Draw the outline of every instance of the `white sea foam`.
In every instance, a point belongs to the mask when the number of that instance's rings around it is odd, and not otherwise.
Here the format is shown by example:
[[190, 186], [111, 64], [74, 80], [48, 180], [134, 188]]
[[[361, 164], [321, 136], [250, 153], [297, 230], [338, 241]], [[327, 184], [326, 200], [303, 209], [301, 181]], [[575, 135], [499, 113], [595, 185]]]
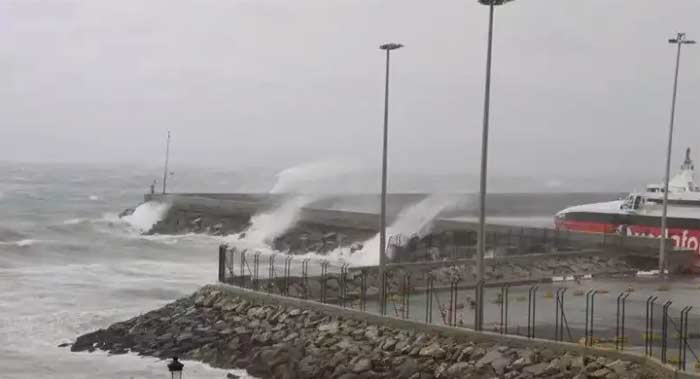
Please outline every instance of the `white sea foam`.
[[[454, 199], [448, 196], [440, 195], [431, 195], [419, 202], [401, 211], [394, 222], [388, 227], [386, 232], [387, 238], [386, 244], [390, 236], [399, 235], [408, 235], [425, 233], [439, 213], [449, 207], [454, 205]], [[355, 252], [347, 257], [349, 263], [356, 266], [378, 265], [379, 261], [380, 234], [378, 234], [364, 243], [362, 250]], [[387, 255], [391, 258], [391, 251], [387, 248]]]
[[171, 205], [167, 203], [155, 202], [151, 201], [142, 204], [137, 207], [132, 214], [122, 217], [123, 220], [127, 222], [133, 227], [144, 233], [149, 230], [159, 221], [164, 218]]
[[11, 246], [23, 247], [27, 247], [32, 245], [39, 241], [32, 239], [22, 239], [24, 240], [14, 241], [0, 241], [0, 245]]
[[[306, 195], [293, 195], [289, 197], [278, 207], [255, 214], [251, 219], [251, 225], [244, 233], [230, 236], [227, 240], [231, 243], [253, 247], [258, 249], [271, 246], [275, 238], [281, 235], [292, 227], [298, 221], [301, 209], [314, 201], [320, 199], [319, 195]], [[337, 161], [319, 161], [295, 166], [284, 170], [277, 174], [277, 180], [270, 193], [278, 194], [283, 193], [296, 194], [310, 191], [309, 185], [316, 181], [333, 177], [348, 171], [353, 166]]]
[[[258, 219], [248, 230], [244, 238], [237, 234], [228, 236], [223, 239], [224, 242], [242, 249], [261, 252], [265, 254], [277, 253], [270, 246], [271, 241], [292, 226], [304, 201], [310, 201], [308, 197], [298, 197], [285, 203], [270, 213], [257, 215]], [[419, 234], [427, 232], [432, 222], [439, 213], [449, 207], [454, 205], [454, 200], [447, 196], [437, 195], [431, 195], [401, 212], [393, 223], [387, 228], [387, 236]], [[340, 263], [347, 263], [353, 266], [364, 266], [377, 265], [379, 261], [379, 233], [363, 244], [363, 249], [351, 253], [348, 247], [338, 248], [326, 254], [311, 252], [295, 257], [299, 259], [309, 258], [314, 259], [323, 259]]]
[[251, 226], [246, 230], [244, 239], [252, 243], [265, 244], [271, 244], [275, 238], [281, 235], [292, 227], [299, 219], [301, 208], [307, 205], [316, 198], [312, 196], [296, 196], [286, 201], [278, 207], [272, 210], [254, 215], [251, 219]]
[[82, 223], [88, 221], [87, 219], [83, 218], [72, 218], [74, 219], [70, 219], [63, 221], [64, 226], [65, 225], [74, 225]]
[[90, 195], [89, 198], [90, 200], [95, 201], [100, 200], [100, 197], [96, 195]]
[[36, 241], [32, 239], [26, 239], [18, 241], [15, 244], [20, 247], [24, 247], [33, 245]]
[[145, 240], [158, 242], [169, 245], [174, 245], [182, 241], [188, 241], [201, 244], [210, 243], [221, 243], [223, 239], [219, 236], [215, 236], [206, 234], [192, 233], [171, 235], [169, 234], [162, 234], [146, 235], [138, 234], [137, 238]]
[[96, 222], [101, 223], [107, 222], [108, 223], [116, 223], [125, 222], [127, 221], [121, 218], [120, 218], [118, 214], [114, 212], [106, 212], [108, 213], [103, 213], [102, 217], [100, 219], [96, 220]]

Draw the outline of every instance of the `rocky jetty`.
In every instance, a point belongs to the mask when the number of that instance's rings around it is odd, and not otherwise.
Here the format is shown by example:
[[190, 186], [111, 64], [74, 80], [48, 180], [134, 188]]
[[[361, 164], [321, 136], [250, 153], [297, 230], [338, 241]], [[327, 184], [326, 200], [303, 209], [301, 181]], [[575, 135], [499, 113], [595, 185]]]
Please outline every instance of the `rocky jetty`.
[[202, 361], [220, 368], [245, 368], [251, 375], [261, 378], [340, 378], [344, 379], [367, 378], [415, 379], [432, 378], [607, 378], [658, 378], [663, 376], [638, 363], [592, 355], [580, 355], [572, 351], [554, 350], [521, 344], [516, 347], [492, 342], [473, 342], [464, 336], [452, 337], [375, 325], [357, 319], [339, 317], [315, 310], [275, 305], [265, 305], [248, 296], [241, 297], [214, 286], [207, 286], [192, 295], [140, 316], [79, 337], [71, 347], [71, 351], [92, 351], [99, 349], [115, 354], [130, 352], [164, 358], [175, 356]]
[[216, 235], [227, 235], [239, 233], [243, 231], [250, 226], [250, 220], [251, 214], [244, 213], [223, 215], [214, 213], [194, 212], [176, 208], [171, 208], [167, 213], [164, 218], [156, 223], [146, 234], [183, 234], [192, 233]]
[[[295, 255], [311, 252], [325, 254], [339, 248], [347, 251], [360, 250], [365, 242], [375, 236], [378, 232], [374, 226], [359, 223], [353, 227], [340, 225], [332, 220], [327, 223], [300, 220], [282, 234], [267, 242], [274, 250]], [[243, 239], [252, 224], [253, 212], [242, 210], [236, 213], [224, 213], [193, 211], [189, 209], [172, 206], [161, 220], [154, 224], [145, 234], [186, 234], [190, 233], [222, 236], [238, 234]], [[473, 246], [476, 242], [475, 233], [463, 231], [452, 231], [448, 232], [428, 232], [423, 235], [414, 234], [409, 236], [390, 236], [390, 245], [402, 262], [406, 262], [449, 257], [466, 256], [467, 246]], [[120, 217], [132, 215], [135, 209], [129, 208], [120, 213]]]

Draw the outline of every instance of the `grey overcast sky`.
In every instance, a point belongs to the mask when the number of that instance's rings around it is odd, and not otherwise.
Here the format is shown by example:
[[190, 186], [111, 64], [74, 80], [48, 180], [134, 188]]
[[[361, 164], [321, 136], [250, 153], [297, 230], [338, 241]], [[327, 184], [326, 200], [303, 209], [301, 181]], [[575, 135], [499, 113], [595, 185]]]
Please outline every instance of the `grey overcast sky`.
[[[266, 166], [280, 168], [329, 158], [351, 160], [371, 167], [379, 162], [383, 99], [384, 55], [376, 46], [394, 40], [407, 46], [392, 55], [390, 138], [391, 170], [478, 173], [479, 162], [488, 10], [473, 0], [416, 1], [412, 0], [216, 0], [118, 1], [0, 0], [0, 160], [12, 161], [161, 163], [166, 130], [173, 131], [173, 162], [230, 167]], [[679, 30], [700, 39], [700, 0], [519, 0], [497, 9], [490, 165], [495, 174], [543, 177], [612, 174], [661, 177], [668, 124], [675, 50], [666, 40]], [[689, 46], [683, 51], [674, 157], [677, 166], [686, 145], [700, 150], [698, 98], [700, 94], [700, 46]]]

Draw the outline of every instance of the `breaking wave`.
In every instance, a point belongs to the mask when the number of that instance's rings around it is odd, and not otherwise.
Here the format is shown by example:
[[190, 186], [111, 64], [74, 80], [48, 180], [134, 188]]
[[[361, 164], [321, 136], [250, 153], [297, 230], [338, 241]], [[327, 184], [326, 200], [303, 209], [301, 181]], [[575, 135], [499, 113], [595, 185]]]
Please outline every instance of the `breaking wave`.
[[14, 241], [0, 241], [0, 245], [12, 246], [21, 247], [27, 247], [32, 245], [36, 243], [37, 241], [33, 239], [22, 239], [24, 240]]
[[134, 228], [142, 232], [147, 232], [159, 221], [165, 217], [170, 207], [170, 204], [150, 201], [142, 204], [137, 207], [132, 214], [124, 216], [121, 219], [125, 221]]
[[300, 214], [302, 208], [313, 201], [315, 197], [309, 196], [298, 196], [288, 200], [278, 207], [270, 211], [257, 214], [251, 218], [251, 226], [246, 230], [244, 239], [252, 243], [265, 244], [272, 244], [275, 238], [281, 235], [292, 227], [298, 221]]
[[277, 180], [270, 192], [275, 194], [282, 193], [296, 193], [304, 191], [309, 192], [326, 192], [328, 185], [328, 179], [341, 176], [356, 171], [358, 167], [350, 161], [334, 160], [326, 160], [303, 164], [288, 168], [277, 174]]
[[63, 221], [64, 226], [65, 225], [75, 225], [80, 224], [86, 222], [90, 221], [89, 220], [85, 218], [72, 218], [74, 219], [70, 219]]
[[[438, 195], [431, 195], [419, 202], [401, 211], [393, 223], [386, 229], [387, 243], [390, 237], [396, 235], [409, 235], [426, 233], [429, 229], [433, 221], [439, 213], [448, 208], [455, 205], [455, 199], [451, 197], [437, 194]], [[362, 249], [353, 253], [346, 258], [349, 263], [356, 266], [366, 266], [379, 264], [380, 235], [377, 233], [374, 237], [364, 243]], [[392, 252], [390, 248], [385, 251], [390, 259]]]
[[[225, 240], [230, 243], [259, 249], [271, 246], [275, 238], [281, 235], [294, 226], [299, 219], [302, 208], [321, 198], [320, 195], [292, 195], [284, 200], [282, 204], [273, 209], [256, 213], [250, 220], [251, 224], [244, 232], [226, 237]], [[350, 166], [337, 161], [322, 161], [304, 164], [288, 168], [277, 174], [277, 181], [268, 193], [275, 194], [296, 194], [312, 190], [314, 182], [327, 179], [347, 171]]]

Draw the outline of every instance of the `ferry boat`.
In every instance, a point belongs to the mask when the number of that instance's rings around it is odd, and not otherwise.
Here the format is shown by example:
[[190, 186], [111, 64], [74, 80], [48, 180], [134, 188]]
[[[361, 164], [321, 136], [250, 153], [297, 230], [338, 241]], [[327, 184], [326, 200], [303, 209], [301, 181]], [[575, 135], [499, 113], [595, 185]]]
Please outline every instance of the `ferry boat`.
[[[647, 186], [643, 192], [632, 192], [624, 199], [613, 201], [575, 206], [562, 210], [555, 215], [555, 229], [601, 233], [617, 233], [637, 236], [660, 237], [664, 189], [664, 184], [652, 184]], [[679, 172], [669, 181], [667, 215], [667, 237], [673, 240], [676, 247], [693, 249], [700, 254], [700, 187], [694, 183], [694, 164], [690, 157], [690, 149], [688, 148]]]

